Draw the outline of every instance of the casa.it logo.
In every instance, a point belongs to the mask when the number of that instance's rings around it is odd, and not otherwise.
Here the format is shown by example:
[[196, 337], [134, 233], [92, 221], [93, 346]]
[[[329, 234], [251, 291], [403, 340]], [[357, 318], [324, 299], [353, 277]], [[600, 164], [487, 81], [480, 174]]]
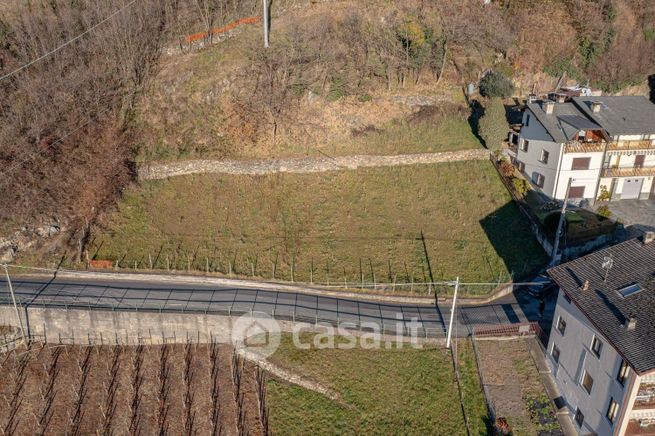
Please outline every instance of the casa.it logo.
[[232, 326], [231, 338], [233, 346], [237, 349], [255, 353], [263, 357], [271, 356], [276, 351], [280, 344], [281, 336], [281, 331], [278, 322], [265, 313], [256, 313], [243, 315], [236, 319]]

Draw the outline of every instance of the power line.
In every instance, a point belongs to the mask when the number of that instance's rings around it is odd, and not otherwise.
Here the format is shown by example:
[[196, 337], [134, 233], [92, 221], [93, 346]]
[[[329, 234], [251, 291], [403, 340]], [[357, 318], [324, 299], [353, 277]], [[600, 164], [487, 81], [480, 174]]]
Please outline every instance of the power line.
[[0, 78], [0, 81], [4, 80], [24, 70], [46, 58], [52, 55], [88, 34], [120, 13], [135, 4], [137, 0], [133, 0], [101, 21], [75, 37], [41, 56], [25, 64]]

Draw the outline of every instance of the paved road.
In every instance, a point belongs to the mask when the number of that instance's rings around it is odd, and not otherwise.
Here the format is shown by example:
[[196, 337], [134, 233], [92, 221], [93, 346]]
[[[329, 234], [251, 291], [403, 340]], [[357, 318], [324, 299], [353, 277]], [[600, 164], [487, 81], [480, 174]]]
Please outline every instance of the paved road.
[[[405, 321], [416, 320], [429, 336], [442, 336], [448, 324], [450, 307], [438, 307], [427, 305], [393, 304], [388, 303], [311, 295], [300, 293], [223, 286], [176, 283], [133, 282], [121, 280], [37, 279], [13, 279], [15, 294], [22, 305], [28, 307], [61, 307], [103, 310], [192, 313], [239, 314], [254, 312], [265, 312], [281, 319], [290, 319], [310, 322], [349, 323], [359, 326], [365, 323], [374, 323], [382, 328], [394, 331], [399, 317]], [[471, 326], [532, 321], [536, 319], [536, 305], [509, 296], [499, 303], [460, 308], [456, 323], [458, 335], [467, 335]], [[0, 279], [0, 304], [10, 304], [10, 295], [6, 281]]]

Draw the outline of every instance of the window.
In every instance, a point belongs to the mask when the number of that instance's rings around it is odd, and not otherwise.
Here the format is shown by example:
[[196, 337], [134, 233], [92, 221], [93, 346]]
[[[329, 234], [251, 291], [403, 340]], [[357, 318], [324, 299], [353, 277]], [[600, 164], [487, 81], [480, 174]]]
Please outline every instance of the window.
[[528, 127], [529, 127], [531, 117], [530, 114], [526, 114], [526, 119], [525, 126]]
[[542, 174], [535, 172], [534, 172], [532, 176], [532, 180], [534, 184], [541, 188], [543, 188], [545, 180], [545, 178]]
[[525, 163], [521, 162], [522, 161], [517, 161], [517, 170], [518, 168], [519, 172], [524, 173], [525, 171]]
[[565, 334], [566, 326], [566, 321], [560, 316], [558, 320], [557, 326], [557, 330], [563, 335]]
[[555, 343], [553, 345], [551, 353], [552, 356], [554, 361], [557, 363], [559, 363], [560, 355], [560, 350]]
[[617, 402], [612, 398], [610, 398], [610, 401], [606, 415], [606, 416], [611, 423], [615, 423], [614, 422], [618, 414], [619, 406]]
[[579, 407], [576, 411], [575, 416], [575, 420], [578, 426], [581, 427], [582, 427], [584, 420], [584, 414], [580, 411]]
[[582, 380], [581, 384], [588, 394], [592, 394], [591, 393], [593, 386], [594, 381], [592, 377], [590, 376], [586, 370], [585, 370], [583, 374]]
[[617, 375], [617, 381], [622, 385], [624, 385], [627, 379], [629, 371], [629, 366], [625, 360], [622, 360], [622, 362]]
[[595, 335], [592, 341], [591, 348], [594, 354], [598, 357], [600, 357], [602, 349], [602, 342], [598, 339]]
[[529, 141], [526, 139], [522, 139], [520, 145], [521, 152], [522, 151], [527, 152], [528, 150], [529, 145]]
[[586, 157], [588, 158], [573, 158], [572, 163], [572, 170], [588, 170], [590, 166], [590, 158]]
[[640, 292], [642, 289], [640, 285], [636, 283], [629, 285], [617, 290], [618, 294], [623, 298], [625, 298], [636, 293]]
[[544, 150], [542, 150], [540, 158], [540, 162], [546, 164], [548, 163], [549, 153], [548, 151]]
[[573, 187], [572, 185], [569, 189], [569, 197], [573, 199], [580, 198], [586, 198], [584, 197], [585, 191], [585, 187], [583, 186], [579, 186]]

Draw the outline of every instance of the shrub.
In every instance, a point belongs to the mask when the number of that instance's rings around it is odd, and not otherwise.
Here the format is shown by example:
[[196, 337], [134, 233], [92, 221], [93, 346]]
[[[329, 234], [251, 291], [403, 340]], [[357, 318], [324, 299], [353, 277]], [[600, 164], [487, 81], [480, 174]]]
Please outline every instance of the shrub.
[[500, 170], [502, 174], [506, 177], [510, 177], [514, 175], [515, 171], [515, 168], [513, 164], [507, 160], [503, 160], [500, 164]]
[[608, 190], [607, 186], [601, 184], [600, 188], [600, 192], [598, 196], [598, 200], [601, 201], [608, 201], [611, 199], [611, 195], [609, 191]]
[[597, 209], [596, 214], [604, 218], [609, 218], [612, 214], [612, 213], [607, 205], [602, 205]]
[[517, 193], [518, 193], [522, 196], [526, 195], [530, 188], [530, 186], [528, 182], [524, 179], [520, 178], [513, 178], [512, 182]]
[[496, 150], [500, 148], [502, 142], [507, 139], [508, 133], [508, 125], [506, 119], [504, 106], [500, 98], [494, 98], [489, 101], [485, 108], [485, 112], [479, 122], [479, 132], [480, 136], [484, 141], [487, 148], [491, 150]]
[[340, 76], [336, 76], [331, 79], [330, 88], [327, 97], [328, 101], [334, 102], [347, 95], [346, 84], [344, 79]]
[[499, 97], [504, 98], [510, 97], [514, 91], [514, 86], [511, 80], [499, 71], [489, 71], [481, 80], [479, 85], [481, 94], [486, 97], [489, 98]]
[[358, 97], [359, 102], [368, 102], [372, 100], [374, 98], [369, 94], [363, 94]]

